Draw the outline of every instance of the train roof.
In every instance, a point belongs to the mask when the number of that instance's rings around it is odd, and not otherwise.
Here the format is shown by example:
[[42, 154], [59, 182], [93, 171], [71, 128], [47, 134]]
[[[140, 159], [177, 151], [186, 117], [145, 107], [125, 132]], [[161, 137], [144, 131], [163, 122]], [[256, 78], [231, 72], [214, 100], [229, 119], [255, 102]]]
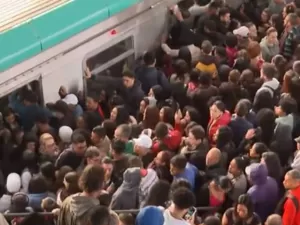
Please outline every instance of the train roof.
[[142, 0], [2, 0], [0, 3], [0, 72], [5, 70], [25, 60], [46, 50], [92, 26], [109, 18], [137, 3], [144, 1]]

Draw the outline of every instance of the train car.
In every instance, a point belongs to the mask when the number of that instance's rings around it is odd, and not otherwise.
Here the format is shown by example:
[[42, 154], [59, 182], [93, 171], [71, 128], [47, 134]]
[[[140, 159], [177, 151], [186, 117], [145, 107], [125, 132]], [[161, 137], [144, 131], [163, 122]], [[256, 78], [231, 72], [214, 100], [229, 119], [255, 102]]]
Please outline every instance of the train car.
[[0, 94], [1, 101], [14, 91], [26, 85], [34, 83], [42, 104], [59, 100], [58, 88], [63, 85], [71, 92], [84, 91], [85, 86], [84, 72], [88, 66], [92, 74], [100, 75], [109, 75], [120, 74], [125, 66], [129, 66], [145, 51], [161, 43], [161, 39], [167, 30], [169, 18], [169, 7], [176, 4], [178, 0], [27, 0], [1, 0], [0, 5]]

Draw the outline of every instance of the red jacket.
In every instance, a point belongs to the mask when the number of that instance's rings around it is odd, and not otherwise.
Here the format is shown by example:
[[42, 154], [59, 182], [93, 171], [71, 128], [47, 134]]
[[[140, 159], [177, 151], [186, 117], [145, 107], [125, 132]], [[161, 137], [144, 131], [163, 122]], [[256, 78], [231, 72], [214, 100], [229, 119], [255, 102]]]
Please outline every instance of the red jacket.
[[154, 141], [152, 148], [152, 152], [155, 154], [163, 150], [166, 150], [162, 148], [163, 144], [166, 148], [167, 149], [171, 151], [177, 151], [181, 143], [182, 136], [180, 132], [177, 130], [170, 130], [168, 136], [166, 137], [162, 140], [158, 140]]
[[228, 125], [231, 119], [231, 116], [229, 111], [225, 111], [221, 117], [220, 117], [216, 120], [210, 119], [209, 123], [208, 124], [207, 131], [208, 129], [208, 137], [211, 143], [213, 143], [213, 137], [216, 132], [221, 126], [225, 126]]
[[[290, 198], [286, 198], [288, 199], [285, 201], [283, 214], [282, 219], [282, 224], [285, 225], [300, 225], [300, 212], [299, 208], [297, 213], [296, 210], [295, 205], [293, 202]], [[300, 187], [297, 188], [291, 191], [291, 194], [297, 198], [298, 202], [300, 202]]]
[[226, 47], [226, 54], [228, 58], [228, 63], [231, 68], [234, 64], [234, 60], [235, 60], [237, 56], [238, 50], [235, 48]]

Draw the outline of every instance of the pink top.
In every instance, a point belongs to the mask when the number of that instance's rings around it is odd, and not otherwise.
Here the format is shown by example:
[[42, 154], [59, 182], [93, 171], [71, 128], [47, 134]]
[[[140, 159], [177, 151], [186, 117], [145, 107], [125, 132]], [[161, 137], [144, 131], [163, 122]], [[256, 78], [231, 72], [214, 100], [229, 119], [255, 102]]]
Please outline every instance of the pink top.
[[210, 206], [213, 207], [217, 207], [221, 205], [222, 205], [223, 202], [216, 198], [212, 195], [210, 195]]

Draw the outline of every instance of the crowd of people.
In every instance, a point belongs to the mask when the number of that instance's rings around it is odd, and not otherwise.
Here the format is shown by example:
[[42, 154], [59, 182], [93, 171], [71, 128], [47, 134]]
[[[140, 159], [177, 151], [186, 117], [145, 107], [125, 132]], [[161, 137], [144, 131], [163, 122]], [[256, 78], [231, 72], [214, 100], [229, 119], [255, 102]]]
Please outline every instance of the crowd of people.
[[[185, 0], [170, 8], [172, 16], [169, 33], [156, 51], [147, 51], [133, 69], [125, 68], [122, 74], [101, 77], [86, 70], [87, 94], [71, 94], [64, 86], [59, 89], [60, 100], [42, 107], [40, 101], [33, 87], [28, 86], [9, 96], [9, 105], [1, 111], [0, 130], [0, 224], [33, 225], [229, 225], [300, 225], [300, 1], [294, 0]], [[29, 213], [21, 216], [3, 218], [13, 213]], [[37, 212], [52, 212], [50, 217]]]

